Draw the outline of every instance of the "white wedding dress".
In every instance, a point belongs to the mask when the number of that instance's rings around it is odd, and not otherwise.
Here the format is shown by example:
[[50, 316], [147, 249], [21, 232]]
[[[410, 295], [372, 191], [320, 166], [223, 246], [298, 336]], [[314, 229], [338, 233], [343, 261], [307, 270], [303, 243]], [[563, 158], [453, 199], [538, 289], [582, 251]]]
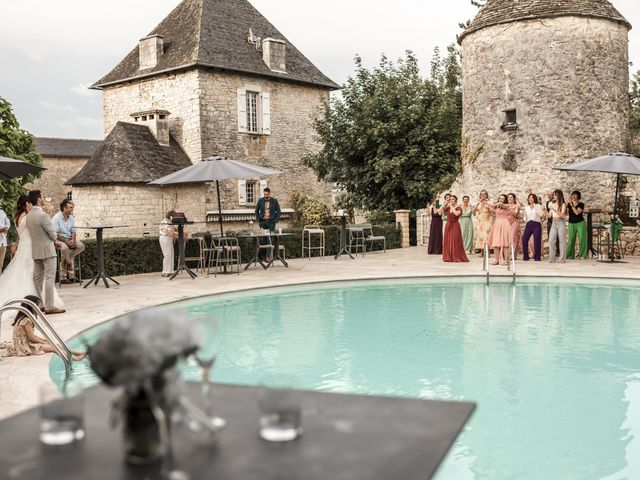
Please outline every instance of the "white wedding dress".
[[[9, 301], [14, 299], [23, 298], [28, 295], [36, 295], [36, 290], [33, 282], [34, 262], [32, 258], [31, 241], [30, 235], [26, 227], [26, 215], [21, 218], [17, 227], [17, 231], [19, 236], [19, 244], [15, 255], [8, 266], [0, 275], [0, 306]], [[54, 307], [61, 308], [64, 304], [54, 287]], [[11, 318], [15, 318], [16, 313], [11, 311], [2, 315], [2, 319]]]

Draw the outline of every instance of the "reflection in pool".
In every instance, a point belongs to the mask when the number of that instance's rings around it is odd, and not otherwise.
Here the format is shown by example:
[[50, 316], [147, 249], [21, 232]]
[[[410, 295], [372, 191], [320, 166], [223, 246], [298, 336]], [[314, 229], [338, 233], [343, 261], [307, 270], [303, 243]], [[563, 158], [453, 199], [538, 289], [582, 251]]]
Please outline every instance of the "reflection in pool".
[[[301, 389], [476, 401], [479, 407], [439, 472], [437, 479], [567, 479], [640, 478], [640, 328], [636, 321], [640, 307], [640, 287], [620, 285], [605, 286], [521, 280], [516, 286], [452, 280], [408, 281], [331, 284], [215, 296], [158, 308], [183, 308], [212, 311], [223, 321], [222, 351], [213, 373], [213, 381], [256, 385], [265, 376], [281, 373], [297, 377]], [[91, 384], [95, 379], [84, 362], [73, 370], [74, 381]], [[185, 378], [199, 379], [199, 369], [191, 362], [183, 367]], [[51, 365], [52, 378], [60, 379], [63, 367], [57, 358]], [[91, 343], [107, 323], [83, 334]]]

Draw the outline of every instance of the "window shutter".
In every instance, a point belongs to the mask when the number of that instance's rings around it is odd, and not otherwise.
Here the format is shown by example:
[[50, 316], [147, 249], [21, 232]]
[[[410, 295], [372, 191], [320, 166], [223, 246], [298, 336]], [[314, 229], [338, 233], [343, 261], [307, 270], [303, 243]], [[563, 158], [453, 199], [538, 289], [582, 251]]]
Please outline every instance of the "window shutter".
[[238, 89], [237, 93], [238, 113], [238, 131], [242, 133], [247, 133], [247, 106], [246, 91], [243, 89]]
[[238, 180], [238, 192], [239, 206], [243, 206], [247, 204], [246, 191], [246, 180]]
[[264, 197], [264, 189], [267, 188], [267, 180], [260, 180], [260, 198]]
[[262, 133], [265, 135], [270, 135], [271, 131], [270, 108], [270, 93], [262, 93]]

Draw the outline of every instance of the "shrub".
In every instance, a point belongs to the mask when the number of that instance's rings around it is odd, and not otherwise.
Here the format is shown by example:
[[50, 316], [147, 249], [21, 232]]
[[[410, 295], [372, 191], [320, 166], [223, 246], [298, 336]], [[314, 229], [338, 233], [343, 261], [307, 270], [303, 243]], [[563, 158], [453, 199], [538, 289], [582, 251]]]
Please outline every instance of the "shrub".
[[296, 225], [302, 227], [305, 225], [317, 225], [330, 224], [332, 221], [332, 213], [330, 208], [320, 200], [306, 195], [296, 193], [292, 197], [295, 203], [296, 219]]

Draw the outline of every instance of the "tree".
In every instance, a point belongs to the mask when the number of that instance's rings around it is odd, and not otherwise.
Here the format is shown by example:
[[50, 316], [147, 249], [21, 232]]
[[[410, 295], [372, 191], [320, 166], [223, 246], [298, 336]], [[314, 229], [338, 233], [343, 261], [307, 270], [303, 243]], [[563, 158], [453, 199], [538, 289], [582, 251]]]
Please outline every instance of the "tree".
[[459, 53], [453, 45], [443, 60], [436, 49], [429, 79], [421, 78], [416, 57], [409, 50], [404, 58], [395, 63], [383, 56], [378, 67], [371, 70], [365, 69], [359, 56], [355, 58], [356, 72], [344, 85], [341, 96], [336, 96], [325, 105], [314, 125], [321, 148], [319, 152], [305, 156], [302, 161], [317, 173], [319, 179], [336, 184], [369, 210], [392, 210], [400, 208], [423, 208], [438, 190], [450, 186], [459, 168], [461, 128], [461, 97]]
[[[470, 0], [470, 3], [474, 6], [475, 6], [479, 9], [483, 7], [486, 3], [486, 0]], [[467, 21], [463, 23], [459, 23], [459, 27], [464, 30], [464, 29], [468, 28], [471, 22], [471, 20], [467, 20]]]
[[[11, 104], [0, 96], [0, 156], [22, 160], [35, 165], [42, 165], [42, 157], [37, 153], [34, 137], [28, 132], [20, 128], [18, 121], [13, 113]], [[8, 216], [12, 217], [15, 213], [15, 209], [18, 197], [27, 192], [24, 185], [32, 182], [41, 175], [38, 173], [11, 180], [0, 180], [0, 201]]]

